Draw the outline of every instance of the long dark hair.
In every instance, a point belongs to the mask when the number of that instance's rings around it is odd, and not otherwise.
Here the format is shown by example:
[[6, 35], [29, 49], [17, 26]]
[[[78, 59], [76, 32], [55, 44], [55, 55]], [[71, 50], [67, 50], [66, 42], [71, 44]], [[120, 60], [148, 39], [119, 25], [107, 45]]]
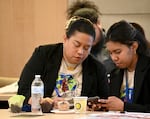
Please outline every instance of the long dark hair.
[[103, 47], [104, 49], [105, 46], [104, 42], [105, 44], [105, 32], [103, 28], [101, 31], [100, 29], [100, 38], [98, 42], [93, 46], [92, 45], [91, 53], [95, 55], [95, 56], [99, 53], [101, 53]]
[[137, 41], [139, 46], [138, 47], [137, 52], [136, 50], [137, 54], [143, 55], [147, 55], [148, 53], [148, 46], [147, 41], [143, 35], [135, 28], [134, 27], [133, 25], [124, 20], [123, 20], [121, 21], [120, 21], [116, 23], [115, 23], [109, 28], [107, 33], [106, 36], [106, 42], [111, 41], [116, 42], [120, 42], [118, 43], [124, 44], [128, 46], [131, 46], [135, 40], [136, 41]]

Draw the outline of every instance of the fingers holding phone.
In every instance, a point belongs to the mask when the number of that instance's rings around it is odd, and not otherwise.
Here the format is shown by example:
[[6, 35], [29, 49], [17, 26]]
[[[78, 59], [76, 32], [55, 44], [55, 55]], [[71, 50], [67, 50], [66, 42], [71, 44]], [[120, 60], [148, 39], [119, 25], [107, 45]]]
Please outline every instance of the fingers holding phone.
[[100, 98], [97, 96], [93, 97], [89, 97], [87, 101], [88, 110], [93, 111], [97, 111], [101, 109], [101, 106], [99, 102], [98, 101]]
[[93, 97], [89, 97], [87, 101], [88, 110], [93, 111], [108, 111], [106, 107], [107, 103], [106, 105], [107, 100], [105, 99], [101, 99], [97, 96]]

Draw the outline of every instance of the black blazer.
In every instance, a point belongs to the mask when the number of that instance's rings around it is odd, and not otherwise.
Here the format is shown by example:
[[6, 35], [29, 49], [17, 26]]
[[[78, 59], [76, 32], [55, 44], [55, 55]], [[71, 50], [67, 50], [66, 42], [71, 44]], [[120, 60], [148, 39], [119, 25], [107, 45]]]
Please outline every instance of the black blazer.
[[[44, 84], [44, 97], [51, 97], [54, 90], [55, 84], [56, 84], [56, 80], [58, 76], [58, 71], [59, 71], [63, 55], [63, 44], [61, 43], [57, 44], [56, 44], [41, 46], [35, 49], [34, 53], [25, 66], [21, 74], [20, 79], [18, 83], [19, 87], [18, 90], [18, 94], [23, 95], [26, 97], [24, 104], [25, 102], [26, 104], [31, 95], [31, 84], [34, 78], [35, 74], [40, 74]], [[93, 57], [94, 56], [89, 55], [86, 60], [82, 63], [83, 69], [83, 73], [82, 86], [81, 95], [90, 97], [93, 96], [99, 96], [103, 98], [107, 98], [108, 94], [108, 83], [106, 79], [106, 71], [103, 65]]]
[[[150, 58], [145, 56], [139, 56], [139, 57], [135, 71], [134, 82], [134, 89], [133, 98], [133, 102], [132, 104], [126, 103], [125, 102], [124, 109], [126, 111], [143, 112], [150, 112]], [[120, 91], [123, 79], [123, 74], [124, 70], [121, 70], [117, 69], [110, 73], [110, 94], [111, 96], [115, 96], [120, 97]]]

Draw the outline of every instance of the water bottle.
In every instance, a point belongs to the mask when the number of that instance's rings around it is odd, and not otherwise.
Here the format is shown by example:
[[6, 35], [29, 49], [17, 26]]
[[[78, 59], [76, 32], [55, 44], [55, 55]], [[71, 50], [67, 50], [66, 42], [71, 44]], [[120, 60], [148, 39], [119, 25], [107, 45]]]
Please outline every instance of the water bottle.
[[44, 94], [44, 85], [41, 79], [41, 76], [39, 75], [35, 75], [35, 78], [32, 83], [31, 88], [31, 100], [32, 98], [31, 111], [34, 112], [38, 112], [36, 113], [41, 112], [42, 112], [40, 102], [41, 98], [43, 98]]

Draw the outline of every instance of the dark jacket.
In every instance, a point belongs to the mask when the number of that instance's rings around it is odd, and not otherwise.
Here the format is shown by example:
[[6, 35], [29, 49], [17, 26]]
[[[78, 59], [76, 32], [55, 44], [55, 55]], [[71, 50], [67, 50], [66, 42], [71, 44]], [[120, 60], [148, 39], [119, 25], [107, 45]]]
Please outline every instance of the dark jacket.
[[[150, 58], [145, 56], [139, 56], [139, 58], [136, 66], [134, 80], [134, 87], [133, 98], [133, 102], [132, 104], [128, 103], [125, 103], [124, 108], [125, 111], [142, 112], [150, 112]], [[124, 70], [115, 69], [117, 70], [112, 70], [114, 71], [110, 73], [110, 94], [111, 96], [115, 96], [120, 97], [120, 91], [123, 80], [123, 76]]]
[[[44, 86], [44, 97], [51, 97], [55, 87], [56, 81], [60, 67], [63, 55], [63, 45], [64, 44], [60, 43], [58, 44], [57, 44], [41, 46], [35, 49], [35, 51], [32, 56], [27, 63], [24, 68], [20, 77], [20, 79], [18, 83], [19, 87], [18, 90], [18, 94], [24, 95], [26, 97], [25, 102], [26, 104], [31, 94], [31, 84], [34, 78], [35, 74], [37, 74], [41, 75], [41, 79], [43, 80]], [[99, 96], [103, 98], [107, 98], [108, 94], [108, 85], [105, 75], [106, 77], [106, 72], [104, 66], [90, 55], [89, 55], [86, 60], [82, 63], [83, 69], [83, 74], [81, 95], [90, 97], [93, 96]]]

